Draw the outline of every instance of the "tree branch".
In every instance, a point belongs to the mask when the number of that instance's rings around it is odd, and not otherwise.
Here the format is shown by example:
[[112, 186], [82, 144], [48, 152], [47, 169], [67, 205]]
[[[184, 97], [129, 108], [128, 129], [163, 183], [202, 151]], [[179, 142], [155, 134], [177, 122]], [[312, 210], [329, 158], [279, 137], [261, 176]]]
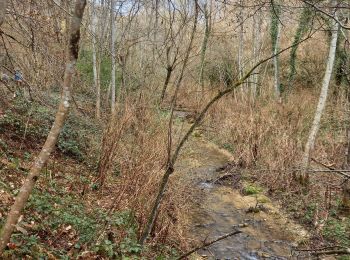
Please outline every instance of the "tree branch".
[[314, 4], [309, 2], [310, 1], [302, 0], [301, 1], [310, 6], [316, 10], [320, 12], [330, 18], [337, 22], [340, 26], [341, 27], [344, 29], [350, 30], [350, 27], [348, 27], [341, 23], [337, 17], [330, 14], [320, 8]]
[[184, 259], [189, 256], [193, 253], [201, 249], [209, 246], [217, 242], [232, 236], [242, 233], [243, 232], [239, 230], [235, 230], [235, 231], [228, 233], [215, 239], [205, 243], [203, 243], [203, 245], [197, 247], [182, 255], [178, 258], [175, 260], [179, 260]]

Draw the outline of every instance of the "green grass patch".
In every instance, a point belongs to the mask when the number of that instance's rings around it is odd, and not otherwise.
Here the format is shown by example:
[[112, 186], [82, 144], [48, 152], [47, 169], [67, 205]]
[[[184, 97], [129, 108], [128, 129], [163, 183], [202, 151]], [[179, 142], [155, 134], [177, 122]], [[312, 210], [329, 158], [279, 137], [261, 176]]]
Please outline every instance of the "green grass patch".
[[243, 189], [243, 193], [246, 195], [255, 195], [260, 193], [264, 190], [262, 188], [254, 184], [248, 184], [244, 185]]
[[350, 245], [350, 220], [349, 218], [339, 219], [334, 218], [330, 218], [326, 223], [326, 224], [323, 230], [323, 236], [328, 239], [333, 241], [340, 245], [345, 247], [349, 247]]

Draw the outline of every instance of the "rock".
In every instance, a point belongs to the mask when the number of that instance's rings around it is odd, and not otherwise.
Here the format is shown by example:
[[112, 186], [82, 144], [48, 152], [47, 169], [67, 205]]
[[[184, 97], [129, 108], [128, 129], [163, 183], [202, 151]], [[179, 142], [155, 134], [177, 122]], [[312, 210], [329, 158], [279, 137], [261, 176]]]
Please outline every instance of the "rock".
[[265, 252], [259, 252], [257, 253], [259, 257], [266, 258], [270, 258], [271, 256], [271, 255]]

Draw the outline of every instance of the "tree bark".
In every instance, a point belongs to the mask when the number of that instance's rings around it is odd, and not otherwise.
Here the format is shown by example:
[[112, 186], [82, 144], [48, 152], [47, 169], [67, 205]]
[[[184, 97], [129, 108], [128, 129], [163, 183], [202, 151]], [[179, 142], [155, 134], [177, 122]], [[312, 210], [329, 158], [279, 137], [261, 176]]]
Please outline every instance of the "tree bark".
[[203, 8], [205, 23], [205, 30], [202, 44], [201, 48], [201, 52], [200, 71], [200, 80], [201, 92], [203, 98], [204, 92], [204, 74], [205, 62], [205, 58], [208, 42], [210, 34], [210, 25], [209, 23], [210, 13], [208, 12], [207, 3], [205, 3]]
[[168, 87], [170, 80], [173, 70], [173, 68], [174, 67], [170, 66], [168, 67], [167, 68], [167, 72], [165, 80], [163, 86], [161, 94], [161, 102], [163, 101], [165, 97], [166, 91]]
[[98, 56], [97, 53], [97, 27], [98, 19], [96, 7], [96, 0], [93, 1], [92, 10], [92, 44], [93, 64], [93, 72], [94, 84], [94, 88], [96, 91], [96, 108], [95, 115], [98, 120], [101, 118], [101, 98], [100, 77], [100, 73], [99, 69], [100, 69]]
[[110, 16], [111, 22], [111, 46], [112, 62], [111, 81], [111, 108], [112, 114], [113, 114], [115, 110], [116, 96], [116, 62], [115, 47], [116, 37], [115, 18], [115, 14], [114, 16], [115, 8], [115, 0], [111, 0], [111, 12]]
[[[350, 182], [348, 178], [343, 184], [342, 187], [342, 207], [343, 209], [346, 213], [350, 213]], [[346, 160], [346, 168], [350, 170], [350, 114], [348, 111], [347, 115], [347, 119], [346, 132], [347, 137]], [[349, 72], [350, 59], [349, 55], [346, 59], [346, 63], [345, 64], [346, 68], [348, 68], [345, 72], [345, 77], [347, 84], [346, 92], [347, 100], [347, 110], [350, 111], [350, 79]], [[349, 39], [350, 34], [349, 31], [346, 31], [346, 36], [345, 38]]]
[[67, 59], [64, 77], [62, 94], [58, 110], [56, 114], [55, 120], [48, 135], [45, 143], [40, 153], [35, 160], [27, 177], [17, 196], [15, 201], [11, 208], [1, 234], [0, 241], [0, 255], [2, 255], [10, 239], [16, 224], [38, 178], [41, 170], [48, 160], [50, 155], [54, 148], [65, 121], [68, 115], [71, 97], [71, 85], [79, 50], [80, 28], [83, 15], [86, 4], [86, 0], [77, 0], [75, 6], [74, 12], [72, 16], [70, 28], [70, 37], [66, 55]]
[[[261, 36], [262, 15], [261, 10], [258, 10], [253, 18], [253, 36], [252, 34], [253, 42], [253, 55], [252, 59], [253, 63], [252, 65], [256, 64], [259, 61], [261, 52], [261, 43], [262, 45]], [[257, 91], [259, 79], [259, 68], [257, 68], [252, 77], [252, 81], [251, 90], [252, 101], [254, 102], [257, 95]]]
[[[276, 100], [280, 102], [281, 100], [281, 85], [279, 76], [280, 74], [279, 58], [277, 55], [273, 58], [274, 74], [274, 78], [273, 83], [275, 91], [275, 96]], [[279, 50], [279, 46], [281, 35], [281, 24], [278, 20], [278, 18], [274, 18], [277, 20], [276, 23], [277, 28], [276, 26], [275, 44], [273, 48], [273, 54], [275, 55]]]
[[[238, 67], [239, 78], [242, 78], [244, 74], [243, 62], [244, 56], [244, 51], [243, 47], [244, 43], [244, 29], [243, 10], [243, 0], [240, 0], [240, 9], [238, 17], [239, 23], [239, 34], [238, 51], [238, 55], [237, 59]], [[243, 84], [242, 93], [242, 99], [245, 92]]]
[[[2, 29], [1, 28], [4, 21], [5, 21], [6, 9], [8, 5], [8, 1], [6, 0], [0, 0], [0, 33]], [[0, 41], [0, 63], [2, 63], [6, 56], [6, 53], [4, 43], [5, 45], [4, 41]], [[1, 36], [1, 32], [0, 34]]]
[[320, 127], [320, 123], [321, 119], [326, 103], [330, 81], [334, 65], [335, 56], [337, 45], [339, 26], [337, 22], [332, 21], [332, 37], [329, 50], [329, 54], [327, 62], [327, 65], [323, 81], [320, 95], [314, 118], [312, 125], [306, 145], [305, 144], [305, 149], [302, 161], [302, 168], [303, 170], [300, 177], [300, 182], [303, 184], [307, 184], [309, 180], [309, 174], [307, 170], [309, 166], [310, 156], [311, 152], [314, 148], [314, 145], [317, 134]]

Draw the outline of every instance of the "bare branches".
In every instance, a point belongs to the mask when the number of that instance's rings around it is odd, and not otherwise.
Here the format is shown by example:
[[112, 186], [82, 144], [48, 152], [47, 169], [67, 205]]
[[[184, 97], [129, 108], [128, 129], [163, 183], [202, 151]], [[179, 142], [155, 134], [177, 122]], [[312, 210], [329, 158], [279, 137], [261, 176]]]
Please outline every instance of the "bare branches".
[[319, 161], [314, 158], [311, 158], [311, 160], [324, 167], [328, 169], [329, 170], [315, 170], [315, 172], [332, 172], [337, 173], [347, 178], [350, 178], [350, 175], [345, 172], [350, 172], [347, 170], [338, 170], [323, 163]]
[[[172, 121], [173, 107], [171, 114], [169, 124], [169, 132], [168, 139], [169, 137], [168, 156], [167, 167], [163, 176], [156, 199], [153, 206], [149, 219], [142, 236], [140, 240], [141, 245], [145, 242], [150, 232], [153, 227], [155, 220], [157, 214], [167, 186], [169, 179], [170, 175], [174, 173], [174, 166], [177, 159], [181, 150], [195, 129], [197, 127], [198, 127], [208, 111], [215, 103], [223, 97], [230, 93], [243, 84], [259, 66], [293, 47], [296, 44], [300, 44], [305, 41], [309, 39], [314, 33], [310, 33], [307, 37], [296, 43], [288, 47], [283, 49], [271, 56], [263, 59], [254, 66], [241, 78], [234, 84], [230, 87], [222, 91], [221, 91], [208, 102], [201, 111], [189, 129], [185, 134], [175, 149], [174, 153], [171, 156], [171, 136], [170, 132], [172, 128]], [[176, 98], [176, 93], [175, 93], [173, 98]], [[176, 92], [178, 90], [179, 86], [178, 84]], [[175, 100], [173, 99], [173, 105]]]
[[[334, 21], [338, 23], [341, 28], [345, 29], [350, 30], [350, 27], [347, 26], [342, 23], [336, 16], [337, 15], [333, 15], [325, 11], [321, 8], [314, 4], [310, 2], [305, 0], [301, 0], [301, 1], [310, 6], [319, 12], [334, 20]], [[337, 8], [336, 6], [333, 8]]]

